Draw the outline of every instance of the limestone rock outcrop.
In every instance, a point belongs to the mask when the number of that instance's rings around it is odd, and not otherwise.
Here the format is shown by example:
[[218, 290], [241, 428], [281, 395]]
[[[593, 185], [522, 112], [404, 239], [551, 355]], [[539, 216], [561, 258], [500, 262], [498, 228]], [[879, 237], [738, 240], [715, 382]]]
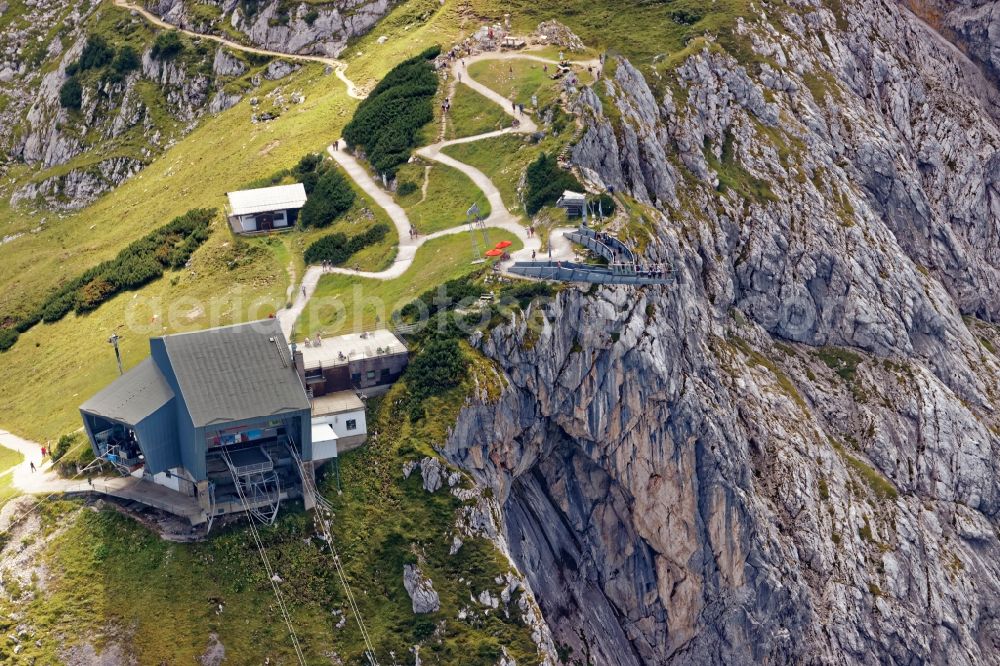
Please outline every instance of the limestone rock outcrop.
[[421, 572], [416, 565], [405, 564], [403, 574], [403, 582], [406, 590], [411, 599], [413, 612], [420, 615], [440, 611], [440, 601], [438, 593], [434, 590], [433, 582]]
[[[218, 13], [216, 21], [226, 22], [228, 26], [244, 35], [250, 43], [266, 49], [287, 53], [314, 54], [335, 57], [342, 52], [351, 38], [362, 35], [372, 28], [396, 4], [390, 0], [341, 0], [336, 2], [291, 4], [278, 0], [266, 0], [250, 3], [239, 3], [232, 0], [209, 0], [197, 4], [210, 6]], [[196, 4], [187, 0], [159, 0], [148, 5], [149, 9], [171, 24], [198, 32], [218, 31], [216, 22], [206, 22], [204, 9], [195, 12]]]

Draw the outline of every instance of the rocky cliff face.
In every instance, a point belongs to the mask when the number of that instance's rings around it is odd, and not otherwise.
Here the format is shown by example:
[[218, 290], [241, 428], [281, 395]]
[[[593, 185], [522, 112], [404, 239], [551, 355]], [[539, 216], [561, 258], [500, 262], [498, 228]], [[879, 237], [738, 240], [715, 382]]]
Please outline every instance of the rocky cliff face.
[[974, 61], [982, 67], [985, 74], [995, 83], [1000, 81], [1000, 4], [994, 0], [962, 0], [957, 2], [942, 0], [903, 0], [905, 6], [933, 29], [954, 43]]
[[195, 4], [189, 0], [156, 0], [146, 5], [165, 20], [175, 25], [200, 32], [220, 31], [224, 25], [243, 34], [248, 42], [259, 47], [284, 53], [314, 54], [336, 57], [341, 53], [351, 38], [362, 35], [372, 28], [396, 3], [391, 0], [340, 0], [323, 4], [309, 3], [289, 3], [284, 0], [256, 0], [252, 2], [238, 2], [234, 0], [212, 0]]
[[994, 663], [1000, 647], [1000, 420], [996, 412], [1000, 374], [1000, 276], [1000, 198], [996, 90], [983, 70], [904, 7], [874, 0], [802, 1], [746, 18], [727, 44], [697, 39], [675, 66], [645, 76], [626, 62], [608, 63], [606, 79], [580, 97], [588, 127], [572, 159], [593, 182], [627, 192], [642, 212], [616, 230], [677, 271], [669, 288], [564, 290], [476, 343], [505, 370], [510, 385], [498, 401], [473, 403], [462, 412], [444, 452], [496, 493], [511, 554], [533, 587], [557, 644], [581, 664], [722, 663]]

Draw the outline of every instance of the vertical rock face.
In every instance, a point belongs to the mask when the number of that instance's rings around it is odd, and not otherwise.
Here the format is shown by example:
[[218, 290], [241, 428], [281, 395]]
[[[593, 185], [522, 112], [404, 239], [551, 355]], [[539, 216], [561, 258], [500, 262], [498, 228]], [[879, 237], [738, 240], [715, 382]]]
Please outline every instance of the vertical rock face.
[[996, 181], [1000, 128], [994, 114], [997, 88], [962, 53], [899, 4], [852, 0], [832, 11], [820, 2], [798, 2], [741, 22], [739, 35], [757, 57], [747, 66], [708, 41], [652, 86], [627, 62], [611, 65], [600, 95], [582, 95], [588, 129], [572, 154], [586, 175], [624, 190], [646, 206], [647, 228], [618, 231], [645, 243], [648, 256], [673, 265], [677, 280], [666, 288], [565, 289], [477, 342], [507, 373], [510, 385], [498, 401], [465, 407], [443, 453], [495, 491], [512, 557], [530, 582], [556, 641], [578, 658], [601, 664], [727, 663], [988, 663], [1000, 648], [1000, 419], [996, 411], [1000, 381], [1000, 292], [1000, 192]]
[[1000, 80], [1000, 3], [995, 0], [963, 0], [956, 2], [952, 0], [902, 0], [903, 4], [928, 25], [954, 43], [974, 61], [981, 66], [986, 74], [995, 82]]

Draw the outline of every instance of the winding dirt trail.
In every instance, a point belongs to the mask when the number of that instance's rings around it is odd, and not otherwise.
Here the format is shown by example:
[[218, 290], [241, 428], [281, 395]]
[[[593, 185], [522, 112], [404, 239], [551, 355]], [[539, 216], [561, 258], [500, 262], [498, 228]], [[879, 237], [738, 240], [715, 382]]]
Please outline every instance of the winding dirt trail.
[[114, 4], [119, 7], [134, 12], [152, 24], [163, 29], [174, 30], [192, 37], [212, 41], [243, 52], [305, 62], [315, 62], [325, 64], [334, 68], [335, 75], [347, 86], [347, 95], [355, 99], [363, 99], [367, 96], [346, 76], [347, 63], [335, 58], [315, 55], [293, 54], [247, 46], [220, 36], [192, 31], [169, 23], [142, 7], [131, 3], [127, 0], [114, 0]]
[[[541, 248], [541, 239], [536, 235], [530, 235], [518, 216], [510, 213], [493, 181], [478, 169], [444, 154], [442, 150], [449, 146], [479, 141], [511, 133], [530, 134], [539, 130], [529, 114], [518, 112], [507, 98], [469, 76], [468, 66], [478, 61], [523, 59], [552, 64], [557, 61], [522, 52], [495, 53], [490, 52], [455, 60], [449, 79], [457, 83], [459, 79], [479, 94], [497, 104], [509, 116], [518, 120], [520, 125], [477, 135], [439, 142], [417, 149], [416, 155], [458, 169], [473, 181], [490, 203], [491, 213], [483, 222], [484, 227], [504, 229], [521, 240], [523, 248], [511, 254], [514, 261], [530, 260]], [[371, 279], [388, 280], [402, 276], [412, 266], [418, 248], [428, 241], [445, 236], [472, 231], [467, 223], [424, 236], [413, 237], [410, 233], [412, 226], [405, 210], [396, 203], [391, 194], [377, 184], [368, 171], [347, 149], [342, 139], [328, 146], [327, 152], [365, 193], [384, 209], [394, 224], [399, 238], [397, 254], [392, 265], [380, 272], [362, 271], [340, 267], [330, 268], [328, 272]], [[296, 322], [314, 294], [323, 271], [322, 267], [313, 266], [308, 268], [292, 306], [275, 313], [286, 338], [290, 339]], [[570, 260], [573, 256], [572, 244], [564, 235], [575, 227], [552, 228], [549, 235], [550, 252], [545, 256], [554, 260]], [[580, 67], [601, 67], [598, 60], [571, 62]]]

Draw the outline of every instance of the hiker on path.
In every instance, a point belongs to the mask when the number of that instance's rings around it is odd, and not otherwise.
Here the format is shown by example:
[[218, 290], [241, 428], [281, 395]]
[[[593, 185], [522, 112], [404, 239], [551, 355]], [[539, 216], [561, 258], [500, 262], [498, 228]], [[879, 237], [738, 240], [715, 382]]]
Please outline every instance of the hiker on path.
[[304, 284], [303, 284], [301, 288], [301, 292], [303, 297], [307, 296], [306, 295], [306, 288]]
[[36, 467], [33, 461], [32, 461], [28, 464], [30, 464], [30, 468], [32, 473], [33, 473], [36, 471]]

